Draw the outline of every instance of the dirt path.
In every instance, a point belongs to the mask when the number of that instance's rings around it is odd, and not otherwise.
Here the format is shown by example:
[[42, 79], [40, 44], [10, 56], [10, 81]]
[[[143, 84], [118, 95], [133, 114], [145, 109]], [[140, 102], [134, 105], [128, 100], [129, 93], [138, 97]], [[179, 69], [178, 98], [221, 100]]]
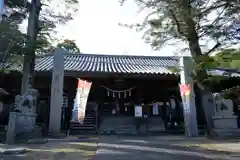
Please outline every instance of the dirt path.
[[59, 140], [49, 140], [49, 142], [45, 144], [38, 144], [18, 145], [13, 147], [21, 147], [26, 149], [26, 153], [17, 155], [0, 155], [2, 159], [3, 160], [33, 160], [75, 160], [79, 159], [83, 160], [87, 160], [94, 156], [95, 156], [96, 152], [98, 139], [95, 137], [88, 138], [84, 139], [83, 138], [79, 139], [76, 137], [70, 137], [72, 138], [68, 138]]

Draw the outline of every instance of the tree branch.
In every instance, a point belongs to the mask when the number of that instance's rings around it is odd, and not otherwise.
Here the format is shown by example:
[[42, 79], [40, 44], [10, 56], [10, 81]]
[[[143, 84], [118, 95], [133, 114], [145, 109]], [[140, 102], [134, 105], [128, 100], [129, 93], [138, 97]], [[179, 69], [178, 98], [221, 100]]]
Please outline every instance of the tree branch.
[[181, 27], [179, 21], [178, 21], [176, 16], [172, 10], [173, 9], [169, 9], [169, 11], [172, 17], [175, 22], [177, 27], [177, 31], [178, 31], [180, 35], [184, 35], [185, 34], [181, 31]]
[[[213, 21], [210, 26], [211, 26], [218, 21], [221, 16], [224, 12], [226, 10], [227, 6], [225, 6], [221, 12], [219, 14]], [[207, 35], [209, 31], [208, 30], [207, 28], [206, 30], [202, 32], [202, 34], [198, 37], [202, 37], [206, 35], [206, 33]], [[212, 31], [212, 30], [211, 29], [211, 31]]]
[[211, 49], [207, 52], [204, 54], [208, 55], [214, 51], [219, 47], [221, 46], [221, 43], [220, 42], [216, 42], [218, 43]]
[[217, 8], [225, 7], [229, 5], [229, 2], [221, 3], [223, 4], [219, 3], [215, 2], [217, 3], [215, 3], [201, 12], [198, 12], [200, 13], [196, 16], [202, 17], [202, 15], [205, 15], [213, 11], [214, 10], [219, 9]]

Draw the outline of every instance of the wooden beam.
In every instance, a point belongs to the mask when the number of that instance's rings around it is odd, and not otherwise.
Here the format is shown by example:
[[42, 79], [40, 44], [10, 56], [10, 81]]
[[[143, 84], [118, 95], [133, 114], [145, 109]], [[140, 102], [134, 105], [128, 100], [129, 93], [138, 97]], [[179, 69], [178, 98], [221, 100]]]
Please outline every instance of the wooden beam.
[[125, 79], [166, 79], [179, 80], [179, 75], [173, 74], [143, 74], [134, 73], [136, 74], [122, 73], [115, 73], [97, 72], [83, 72], [79, 71], [79, 72], [66, 71], [65, 74], [65, 76], [75, 77], [84, 78], [98, 78], [102, 79], [111, 77], [112, 78], [117, 78], [119, 77]]

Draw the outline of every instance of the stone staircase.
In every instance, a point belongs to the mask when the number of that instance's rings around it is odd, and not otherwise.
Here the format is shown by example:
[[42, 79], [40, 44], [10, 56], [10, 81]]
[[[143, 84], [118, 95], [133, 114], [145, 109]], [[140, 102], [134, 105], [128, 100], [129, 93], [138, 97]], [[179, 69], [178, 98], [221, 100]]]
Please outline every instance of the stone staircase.
[[136, 134], [136, 129], [134, 119], [134, 117], [122, 117], [124, 116], [119, 117], [115, 116], [117, 117], [105, 117], [102, 122], [100, 126], [99, 133], [102, 134]]
[[71, 126], [69, 132], [71, 134], [86, 134], [97, 133], [97, 121], [96, 117], [95, 117], [91, 115], [86, 115], [84, 119], [84, 120], [83, 124], [77, 123], [71, 123]]
[[[109, 134], [107, 135], [114, 134], [133, 135], [137, 134], [135, 123], [135, 118], [133, 117], [119, 117], [115, 116], [117, 117], [106, 117], [103, 119], [99, 129], [99, 133], [102, 134]], [[139, 129], [139, 134], [146, 134], [146, 133], [154, 135], [162, 134], [167, 133], [177, 133], [181, 131], [182, 133], [182, 131], [178, 129], [174, 130], [166, 130], [164, 126], [164, 124], [161, 118], [162, 117], [149, 117], [148, 120], [148, 132], [145, 124], [142, 124]]]
[[162, 117], [149, 117], [148, 122], [149, 126], [148, 124], [148, 131], [151, 132], [161, 132], [165, 131], [164, 123], [163, 122], [161, 118]]

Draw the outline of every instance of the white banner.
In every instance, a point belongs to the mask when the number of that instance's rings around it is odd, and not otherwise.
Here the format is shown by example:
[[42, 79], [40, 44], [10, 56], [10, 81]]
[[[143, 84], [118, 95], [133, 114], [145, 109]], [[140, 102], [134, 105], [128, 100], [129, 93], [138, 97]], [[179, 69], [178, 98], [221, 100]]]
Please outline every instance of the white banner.
[[83, 123], [85, 117], [85, 113], [88, 97], [91, 87], [92, 83], [79, 79], [78, 82], [78, 86], [76, 96], [74, 102], [73, 112], [72, 117], [72, 122], [79, 123]]
[[135, 117], [142, 117], [142, 106], [135, 106]]
[[0, 0], [0, 22], [2, 19], [2, 17], [4, 13], [4, 0]]

